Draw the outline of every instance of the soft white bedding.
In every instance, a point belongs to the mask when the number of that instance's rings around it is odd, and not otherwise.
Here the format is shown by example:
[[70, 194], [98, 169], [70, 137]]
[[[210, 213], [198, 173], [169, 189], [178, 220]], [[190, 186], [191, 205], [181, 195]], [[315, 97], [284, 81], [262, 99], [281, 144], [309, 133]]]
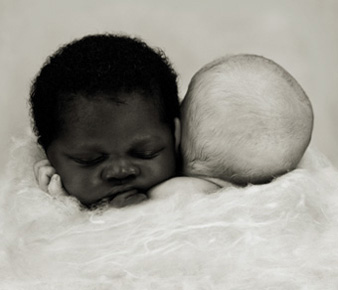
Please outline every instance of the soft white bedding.
[[275, 180], [269, 184], [242, 188], [230, 187], [211, 194], [204, 194], [185, 189], [174, 188], [172, 195], [155, 198], [138, 205], [119, 209], [112, 208], [93, 211], [82, 210], [74, 198], [63, 196], [50, 196], [36, 187], [32, 170], [33, 162], [44, 155], [37, 148], [31, 136], [15, 142], [7, 175], [1, 180], [0, 243], [0, 289], [82, 289], [228, 289], [281, 289], [286, 290], [299, 289], [338, 290], [338, 171], [319, 153], [312, 149], [308, 150], [299, 168]]

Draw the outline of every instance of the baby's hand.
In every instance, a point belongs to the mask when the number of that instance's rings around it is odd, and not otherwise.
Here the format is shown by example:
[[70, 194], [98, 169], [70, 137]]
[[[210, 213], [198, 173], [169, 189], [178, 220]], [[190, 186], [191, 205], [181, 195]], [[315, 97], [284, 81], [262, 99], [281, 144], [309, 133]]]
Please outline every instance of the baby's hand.
[[44, 191], [49, 193], [54, 196], [57, 195], [68, 195], [64, 188], [63, 188], [60, 176], [57, 174], [54, 168], [47, 159], [43, 159], [35, 164], [34, 167], [34, 171], [35, 177], [39, 187]]

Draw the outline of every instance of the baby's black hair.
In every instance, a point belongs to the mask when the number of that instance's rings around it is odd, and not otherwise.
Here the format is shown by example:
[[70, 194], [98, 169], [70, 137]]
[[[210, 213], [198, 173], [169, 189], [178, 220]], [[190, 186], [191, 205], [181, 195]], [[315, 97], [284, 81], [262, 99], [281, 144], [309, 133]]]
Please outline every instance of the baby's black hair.
[[126, 93], [139, 92], [142, 96], [151, 98], [160, 113], [161, 120], [173, 128], [174, 118], [179, 117], [179, 105], [177, 85], [177, 76], [165, 54], [159, 49], [153, 49], [140, 39], [121, 35], [107, 34], [99, 34], [97, 35], [90, 35], [74, 41], [62, 47], [49, 57], [32, 84], [30, 95], [31, 112], [34, 132], [38, 138], [38, 142], [46, 151], [53, 140], [57, 138], [63, 127], [65, 112], [69, 111], [78, 96], [85, 97], [89, 100], [99, 98], [98, 95], [108, 95], [113, 97], [120, 93]]

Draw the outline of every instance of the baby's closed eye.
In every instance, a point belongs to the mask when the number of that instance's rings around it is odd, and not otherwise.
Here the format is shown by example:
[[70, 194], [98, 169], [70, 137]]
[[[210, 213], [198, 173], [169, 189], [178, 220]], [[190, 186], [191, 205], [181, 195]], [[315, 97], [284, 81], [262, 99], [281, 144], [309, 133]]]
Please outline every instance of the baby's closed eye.
[[96, 155], [94, 156], [73, 156], [69, 158], [76, 163], [77, 163], [81, 165], [85, 165], [87, 166], [94, 165], [100, 162], [105, 160], [107, 157], [106, 155], [102, 155], [96, 156]]
[[161, 148], [152, 149], [148, 150], [149, 149], [141, 150], [132, 150], [130, 154], [131, 154], [132, 157], [143, 159], [152, 159], [157, 157], [157, 156], [165, 149], [161, 147]]

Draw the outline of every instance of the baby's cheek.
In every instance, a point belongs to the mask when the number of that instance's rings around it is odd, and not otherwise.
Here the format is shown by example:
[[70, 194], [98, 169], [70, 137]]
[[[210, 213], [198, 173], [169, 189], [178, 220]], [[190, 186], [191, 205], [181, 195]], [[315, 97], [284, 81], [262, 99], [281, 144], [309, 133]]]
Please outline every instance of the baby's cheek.
[[175, 174], [175, 167], [173, 163], [167, 162], [167, 159], [160, 159], [145, 168], [144, 169], [144, 180], [147, 184], [146, 186], [149, 188], [162, 182], [174, 176]]
[[72, 172], [67, 172], [62, 175], [60, 175], [63, 182], [63, 185], [67, 192], [71, 195], [77, 197], [81, 200], [87, 197], [89, 192], [95, 187], [95, 183], [98, 183], [95, 178], [89, 175], [82, 172], [74, 171], [70, 171]]
[[64, 187], [69, 194], [73, 196], [78, 196], [82, 189], [82, 187], [81, 180], [80, 180], [73, 175], [73, 177], [67, 176], [69, 175], [63, 176], [61, 174], [61, 178]]
[[168, 158], [164, 158], [156, 165], [158, 166], [156, 170], [160, 176], [164, 179], [167, 179], [176, 175], [176, 163], [174, 158], [166, 157]]

